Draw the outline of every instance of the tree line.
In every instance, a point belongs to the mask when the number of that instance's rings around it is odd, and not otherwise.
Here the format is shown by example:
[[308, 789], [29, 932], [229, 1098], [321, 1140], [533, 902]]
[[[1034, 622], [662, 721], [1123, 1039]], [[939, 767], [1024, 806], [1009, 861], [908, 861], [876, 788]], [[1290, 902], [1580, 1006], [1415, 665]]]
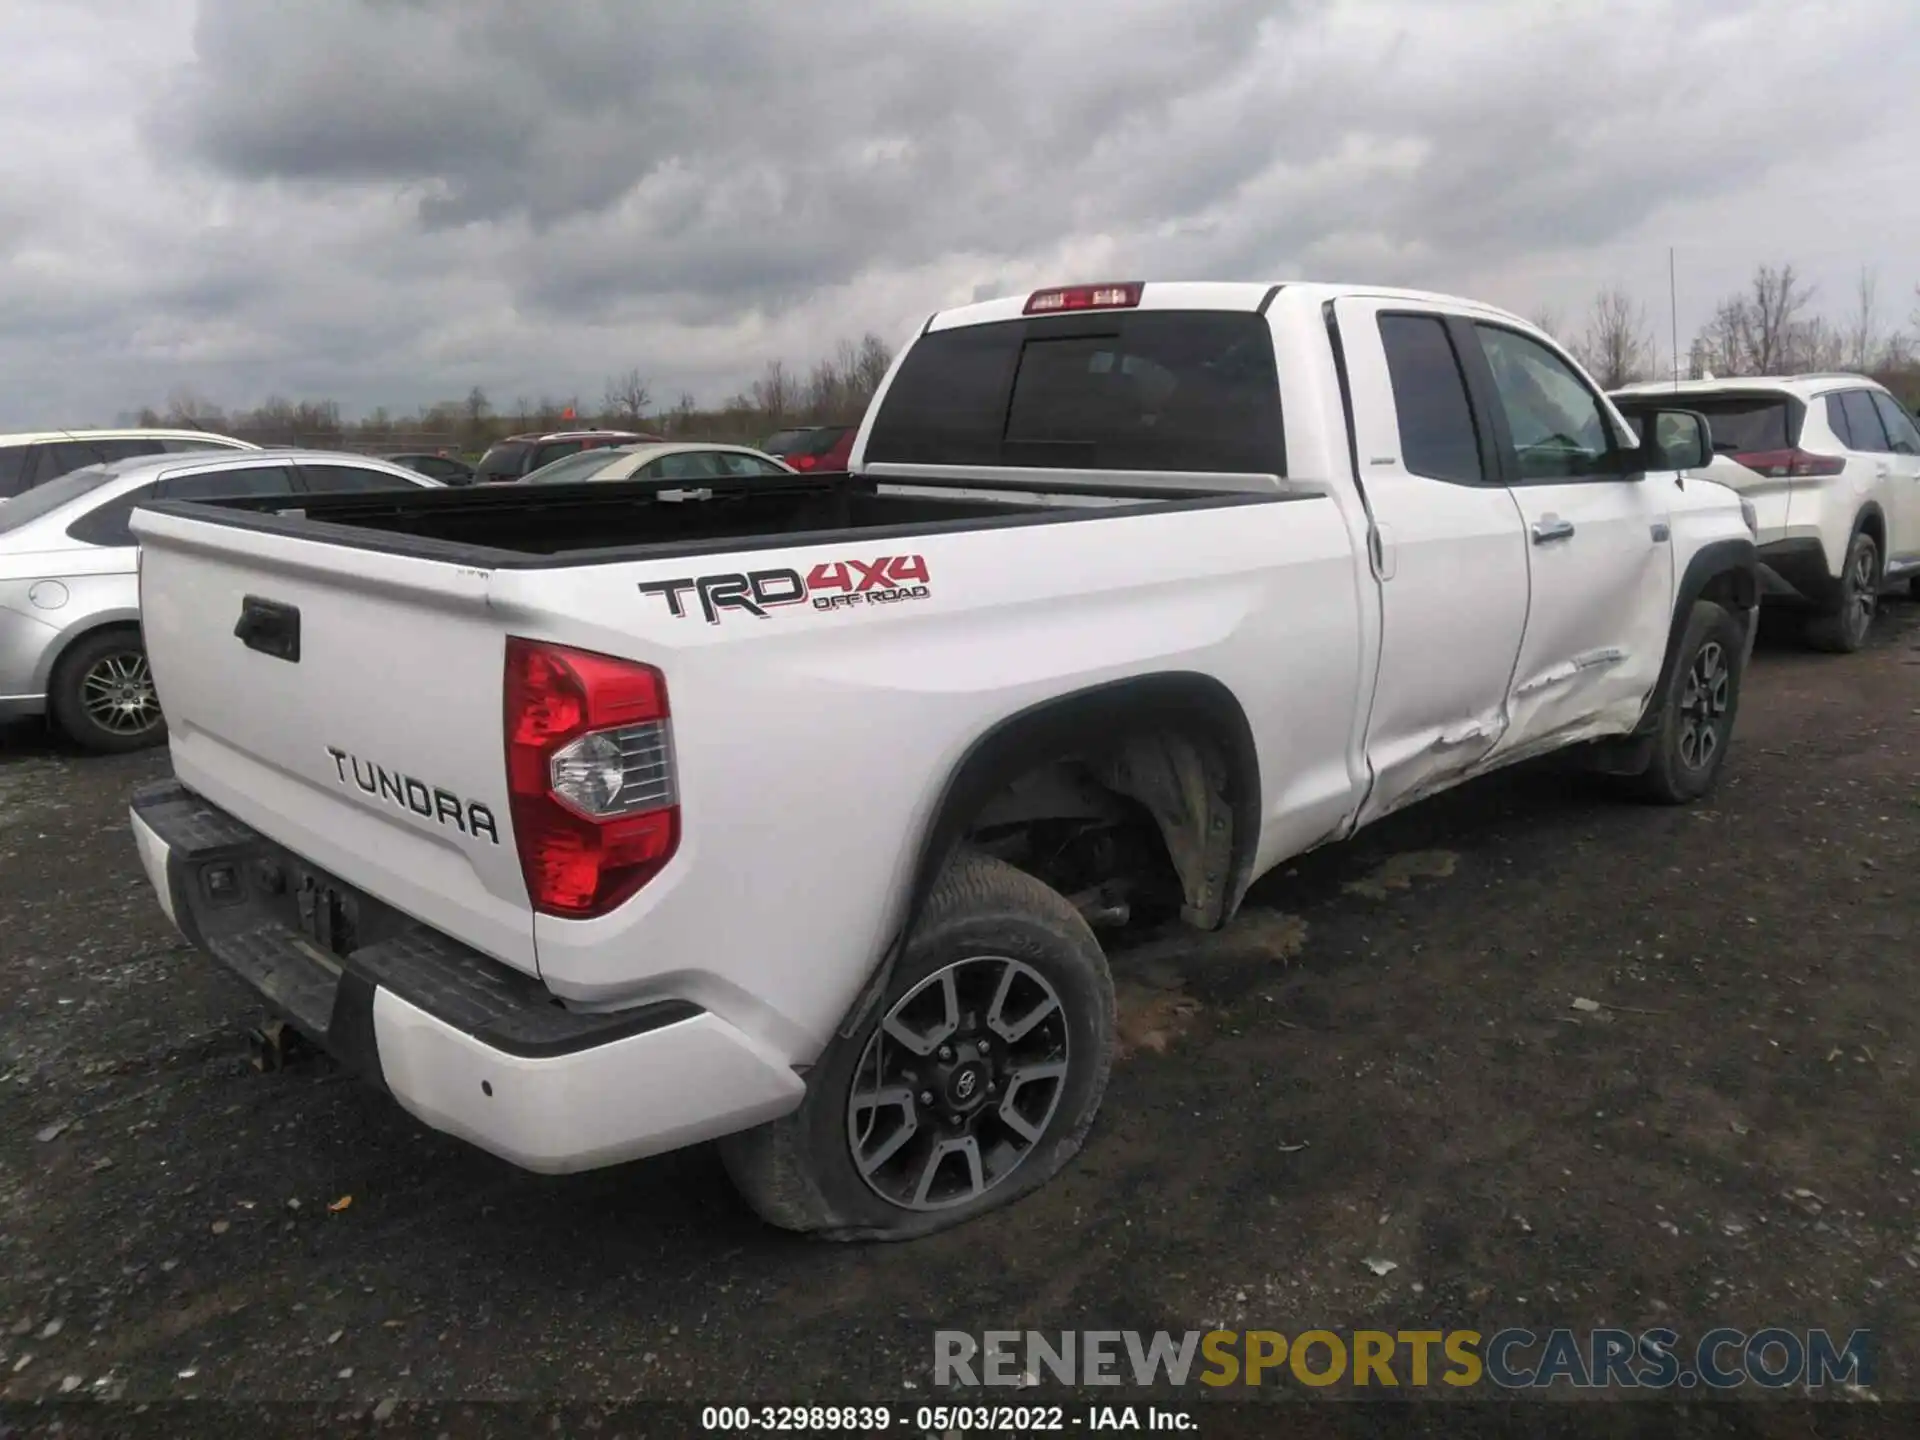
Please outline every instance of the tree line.
[[[1911, 408], [1920, 402], [1920, 287], [1915, 287], [1915, 307], [1904, 327], [1887, 322], [1874, 272], [1865, 268], [1839, 316], [1817, 309], [1817, 287], [1804, 283], [1791, 264], [1758, 266], [1745, 288], [1722, 298], [1686, 349], [1677, 367], [1682, 378], [1692, 379], [1836, 372], [1863, 374], [1882, 382]], [[1570, 326], [1551, 310], [1535, 313], [1532, 321], [1568, 348], [1604, 388], [1670, 377], [1673, 358], [1657, 339], [1645, 305], [1619, 286], [1602, 288], [1581, 320]]]
[[891, 364], [892, 351], [871, 331], [856, 340], [842, 339], [832, 353], [799, 370], [772, 359], [753, 382], [715, 407], [702, 407], [692, 394], [683, 392], [669, 405], [660, 404], [641, 366], [608, 376], [597, 400], [584, 400], [580, 395], [521, 397], [500, 405], [477, 383], [463, 398], [437, 401], [405, 414], [381, 405], [358, 419], [346, 418], [338, 401], [294, 400], [275, 395], [254, 406], [230, 410], [190, 386], [176, 387], [161, 406], [140, 409], [137, 424], [214, 431], [263, 444], [308, 446], [372, 452], [447, 448], [476, 453], [504, 435], [596, 426], [658, 434], [669, 438], [757, 444], [775, 431], [801, 424], [857, 424]]
[[[669, 405], [660, 405], [641, 366], [608, 376], [597, 402], [576, 395], [524, 397], [498, 405], [482, 386], [402, 415], [383, 405], [358, 419], [346, 419], [338, 402], [271, 397], [252, 408], [229, 411], [188, 386], [171, 392], [164, 407], [139, 410], [137, 423], [213, 430], [265, 444], [295, 444], [369, 451], [447, 448], [477, 452], [504, 435], [593, 425], [650, 432], [672, 438], [756, 444], [776, 430], [802, 424], [857, 423], [892, 361], [889, 345], [870, 332], [799, 370], [770, 360], [753, 382], [715, 407], [704, 407], [684, 391]], [[1745, 289], [1722, 298], [1686, 350], [1678, 370], [1687, 379], [1843, 371], [1873, 376], [1912, 408], [1920, 406], [1920, 289], [1905, 326], [1887, 323], [1872, 270], [1861, 270], [1853, 295], [1838, 318], [1816, 308], [1817, 291], [1789, 264], [1758, 266]], [[1673, 360], [1658, 339], [1646, 305], [1619, 285], [1598, 291], [1585, 314], [1571, 325], [1550, 309], [1534, 313], [1532, 321], [1568, 348], [1604, 388], [1669, 377]]]

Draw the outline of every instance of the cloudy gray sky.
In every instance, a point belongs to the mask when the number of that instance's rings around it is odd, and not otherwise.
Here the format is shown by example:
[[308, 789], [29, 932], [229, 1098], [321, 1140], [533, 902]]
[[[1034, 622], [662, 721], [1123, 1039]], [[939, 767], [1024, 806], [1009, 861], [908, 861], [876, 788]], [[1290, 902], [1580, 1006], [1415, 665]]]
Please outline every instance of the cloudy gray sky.
[[1887, 321], [1905, 323], [1920, 269], [1920, 7], [1911, 0], [1445, 0], [863, 0], [859, 5], [798, 0], [7, 0], [0, 17], [0, 426], [102, 422], [186, 384], [231, 408], [277, 393], [404, 409], [482, 384], [497, 403], [544, 394], [598, 399], [606, 375], [637, 365], [660, 395], [717, 401], [775, 356], [800, 364], [869, 327], [896, 341], [936, 307], [1085, 278], [1347, 279], [1413, 284], [1575, 315], [1603, 283], [1644, 297], [1665, 346], [1667, 246], [1678, 248], [1682, 341], [1759, 262], [1794, 262], [1838, 319], [1862, 265], [1876, 268]]

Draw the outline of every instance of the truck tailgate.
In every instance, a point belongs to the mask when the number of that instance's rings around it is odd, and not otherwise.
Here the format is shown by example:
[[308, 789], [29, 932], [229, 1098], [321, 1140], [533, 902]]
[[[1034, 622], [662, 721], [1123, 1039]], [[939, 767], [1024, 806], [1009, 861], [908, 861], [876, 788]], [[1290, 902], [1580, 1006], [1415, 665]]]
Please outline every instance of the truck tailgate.
[[503, 746], [503, 637], [487, 609], [487, 570], [141, 510], [133, 523], [141, 539], [141, 624], [169, 728], [175, 773], [186, 786], [269, 837], [388, 904], [519, 970], [537, 974], [531, 913], [511, 831]]

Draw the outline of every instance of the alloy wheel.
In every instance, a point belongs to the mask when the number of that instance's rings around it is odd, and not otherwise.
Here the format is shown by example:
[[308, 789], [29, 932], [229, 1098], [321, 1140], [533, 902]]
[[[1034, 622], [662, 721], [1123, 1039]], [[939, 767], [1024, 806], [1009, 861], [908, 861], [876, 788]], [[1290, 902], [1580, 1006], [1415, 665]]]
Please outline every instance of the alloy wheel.
[[90, 667], [81, 679], [80, 696], [85, 715], [102, 729], [118, 736], [136, 736], [151, 730], [161, 722], [161, 711], [145, 654], [137, 649], [105, 654]]
[[1706, 768], [1720, 751], [1725, 717], [1730, 706], [1732, 678], [1725, 651], [1718, 641], [1710, 641], [1698, 651], [1688, 672], [1680, 700], [1679, 752], [1682, 762], [1695, 771]]
[[1850, 563], [1843, 603], [1845, 607], [1844, 623], [1850, 638], [1857, 642], [1864, 640], [1871, 626], [1877, 602], [1875, 551], [1864, 543], [1856, 549]]
[[981, 956], [959, 960], [926, 977], [889, 1009], [862, 1053], [849, 1094], [846, 1122], [850, 1152], [856, 1169], [872, 1192], [894, 1205], [911, 1210], [939, 1210], [971, 1201], [1004, 1182], [1036, 1148], [1053, 1117], [1065, 1089], [1069, 1063], [1067, 1017], [1056, 988], [1033, 967], [1007, 957]]

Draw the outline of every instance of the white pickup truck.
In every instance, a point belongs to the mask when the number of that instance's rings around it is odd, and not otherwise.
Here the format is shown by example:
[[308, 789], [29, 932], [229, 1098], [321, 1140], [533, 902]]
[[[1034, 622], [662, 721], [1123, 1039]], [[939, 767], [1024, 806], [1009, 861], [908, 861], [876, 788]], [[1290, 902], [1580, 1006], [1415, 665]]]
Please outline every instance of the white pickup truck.
[[1431, 294], [1336, 286], [1175, 283], [1070, 287], [935, 314], [896, 360], [860, 429], [848, 475], [566, 485], [154, 505], [139, 511], [144, 627], [178, 778], [139, 792], [131, 809], [137, 848], [169, 917], [293, 1022], [427, 1123], [539, 1172], [600, 1166], [714, 1137], [749, 1203], [775, 1224], [847, 1238], [921, 1235], [1031, 1191], [1073, 1156], [1095, 1117], [1113, 1048], [1113, 988], [1090, 923], [1161, 908], [1202, 929], [1222, 926], [1262, 872], [1415, 800], [1520, 758], [1572, 746], [1662, 802], [1703, 794], [1726, 757], [1757, 603], [1752, 519], [1731, 491], [1680, 475], [1712, 455], [1704, 421], [1684, 410], [1634, 436], [1594, 383], [1540, 331], [1497, 309]]

